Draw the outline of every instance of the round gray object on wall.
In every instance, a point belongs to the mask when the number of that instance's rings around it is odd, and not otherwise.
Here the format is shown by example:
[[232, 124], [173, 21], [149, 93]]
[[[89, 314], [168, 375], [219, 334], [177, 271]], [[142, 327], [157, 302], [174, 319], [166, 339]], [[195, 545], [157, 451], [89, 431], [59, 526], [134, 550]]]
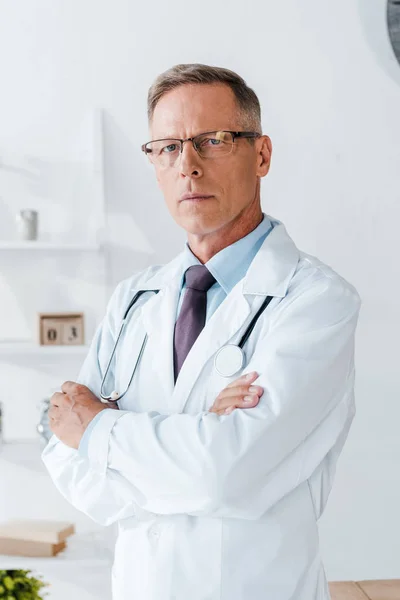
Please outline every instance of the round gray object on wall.
[[[364, 36], [367, 43], [377, 63], [396, 83], [400, 85], [400, 70], [398, 61], [395, 55], [389, 34], [388, 27], [388, 1], [392, 4], [392, 0], [358, 0], [358, 12]], [[398, 5], [394, 8], [398, 9]]]
[[396, 57], [400, 64], [400, 0], [388, 0], [387, 9], [387, 20], [390, 40]]

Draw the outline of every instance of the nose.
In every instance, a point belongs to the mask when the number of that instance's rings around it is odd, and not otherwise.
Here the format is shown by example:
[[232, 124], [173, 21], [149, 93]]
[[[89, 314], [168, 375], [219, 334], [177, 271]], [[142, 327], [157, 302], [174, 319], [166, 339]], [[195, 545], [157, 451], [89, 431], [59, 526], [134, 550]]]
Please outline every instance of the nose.
[[178, 158], [178, 166], [180, 173], [186, 177], [194, 177], [198, 178], [203, 174], [202, 159], [195, 150], [191, 141], [186, 141], [183, 145], [182, 153], [180, 154], [180, 158]]

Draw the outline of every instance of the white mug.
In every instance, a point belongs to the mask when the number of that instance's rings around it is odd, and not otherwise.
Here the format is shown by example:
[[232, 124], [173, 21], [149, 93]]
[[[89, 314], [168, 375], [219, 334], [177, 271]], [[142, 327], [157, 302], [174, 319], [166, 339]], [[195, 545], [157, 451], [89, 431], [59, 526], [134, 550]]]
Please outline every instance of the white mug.
[[17, 223], [17, 232], [19, 240], [36, 240], [38, 233], [38, 212], [34, 210], [30, 209], [24, 209], [19, 212], [16, 217]]

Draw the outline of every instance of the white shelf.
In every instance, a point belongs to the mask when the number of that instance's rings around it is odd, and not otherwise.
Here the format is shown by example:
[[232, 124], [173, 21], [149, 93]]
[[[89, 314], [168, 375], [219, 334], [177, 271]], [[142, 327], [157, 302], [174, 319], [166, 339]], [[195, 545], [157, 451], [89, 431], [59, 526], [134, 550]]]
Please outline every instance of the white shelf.
[[89, 345], [63, 346], [43, 346], [30, 342], [0, 342], [0, 356], [12, 354], [22, 354], [31, 355], [33, 354], [50, 356], [59, 355], [85, 355], [89, 349]]
[[94, 243], [90, 244], [86, 243], [60, 243], [56, 242], [32, 241], [0, 241], [0, 250], [48, 250], [71, 251], [98, 251], [102, 248], [101, 244]]

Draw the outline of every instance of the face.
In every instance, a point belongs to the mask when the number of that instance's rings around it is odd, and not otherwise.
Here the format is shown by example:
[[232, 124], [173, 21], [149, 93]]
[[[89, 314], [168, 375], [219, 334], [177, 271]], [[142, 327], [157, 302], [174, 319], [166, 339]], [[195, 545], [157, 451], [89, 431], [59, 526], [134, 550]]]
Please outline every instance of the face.
[[[158, 184], [164, 196], [168, 208], [175, 221], [190, 234], [205, 235], [215, 232], [237, 219], [248, 210], [254, 210], [254, 203], [260, 203], [259, 185], [260, 179], [268, 173], [272, 148], [269, 136], [261, 136], [251, 145], [247, 139], [236, 138], [231, 154], [214, 158], [199, 156], [191, 142], [184, 142], [183, 150], [177, 165], [172, 167], [155, 167]], [[241, 127], [234, 95], [228, 86], [221, 84], [197, 85], [183, 85], [169, 92], [162, 97], [156, 106], [150, 128], [151, 139], [172, 138], [188, 138], [203, 132], [223, 130], [242, 131], [249, 129]], [[210, 197], [197, 200], [181, 200], [184, 193], [200, 193]]]

